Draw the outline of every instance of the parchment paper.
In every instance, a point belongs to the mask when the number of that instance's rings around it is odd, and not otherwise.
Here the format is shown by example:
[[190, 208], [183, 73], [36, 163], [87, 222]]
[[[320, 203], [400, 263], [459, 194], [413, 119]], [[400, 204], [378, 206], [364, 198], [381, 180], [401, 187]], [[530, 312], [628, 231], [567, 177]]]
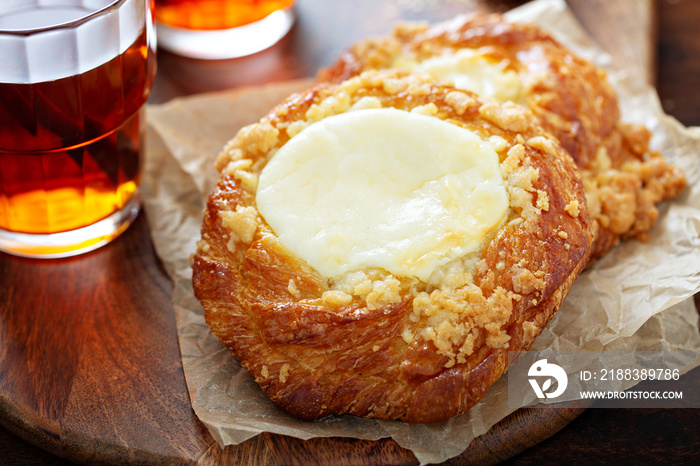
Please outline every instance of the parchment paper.
[[[188, 257], [195, 251], [206, 198], [218, 178], [212, 163], [222, 147], [242, 126], [257, 120], [290, 93], [310, 86], [311, 79], [177, 99], [148, 109], [147, 149], [143, 185], [144, 204], [156, 250], [174, 283], [173, 299], [184, 371], [193, 409], [220, 445], [237, 444], [264, 431], [302, 438], [337, 436], [376, 440], [390, 435], [399, 445], [412, 450], [421, 463], [440, 462], [462, 453], [472, 440], [512, 412], [507, 403], [507, 385], [502, 377], [468, 414], [432, 425], [411, 425], [396, 421], [375, 421], [348, 416], [334, 417], [312, 422], [299, 421], [281, 412], [269, 401], [250, 376], [208, 330], [201, 307], [193, 295]], [[700, 287], [700, 128], [686, 128], [663, 112], [654, 89], [614, 68], [611, 58], [594, 45], [562, 0], [538, 0], [508, 13], [509, 20], [538, 23], [575, 51], [607, 69], [620, 95], [624, 120], [645, 123], [654, 132], [653, 146], [684, 171], [689, 186], [680, 197], [663, 205], [650, 242], [627, 241], [579, 277], [553, 322], [542, 334], [532, 349], [573, 350], [690, 350], [700, 355], [700, 332], [692, 297]], [[683, 363], [682, 373], [700, 364], [700, 357]]]

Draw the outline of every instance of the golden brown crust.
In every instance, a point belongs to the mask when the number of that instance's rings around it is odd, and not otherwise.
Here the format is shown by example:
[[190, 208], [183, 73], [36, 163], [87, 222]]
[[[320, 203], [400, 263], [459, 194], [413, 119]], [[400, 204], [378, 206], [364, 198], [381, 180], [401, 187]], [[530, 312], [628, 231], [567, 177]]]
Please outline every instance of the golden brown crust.
[[512, 24], [495, 14], [466, 16], [428, 27], [424, 25], [404, 25], [397, 28], [391, 36], [381, 39], [372, 39], [358, 44], [344, 53], [335, 64], [319, 74], [322, 81], [339, 82], [364, 70], [390, 67], [398, 57], [409, 57], [418, 61], [463, 48], [476, 49], [518, 73], [527, 90], [527, 104], [544, 128], [560, 140], [563, 147], [572, 155], [581, 171], [592, 217], [598, 222], [592, 259], [600, 257], [623, 238], [634, 237], [645, 240], [658, 214], [656, 204], [679, 194], [685, 186], [685, 178], [678, 168], [667, 164], [660, 154], [649, 149], [649, 131], [642, 126], [622, 124], [615, 92], [607, 81], [606, 74], [591, 63], [576, 56], [534, 25]]
[[[587, 262], [593, 235], [581, 182], [574, 164], [555, 140], [548, 137], [524, 109], [480, 100], [475, 94], [438, 85], [400, 71], [368, 72], [337, 85], [323, 84], [287, 99], [259, 123], [243, 129], [226, 147], [216, 164], [223, 175], [209, 198], [197, 253], [192, 257], [194, 289], [213, 333], [229, 348], [276, 404], [300, 419], [316, 419], [332, 413], [419, 422], [439, 421], [469, 410], [507, 367], [507, 351], [527, 349], [553, 316], [575, 278]], [[412, 277], [395, 277], [383, 270], [358, 271], [328, 280], [286, 250], [255, 209], [256, 177], [276, 151], [305, 126], [333, 114], [368, 105], [420, 111], [476, 132], [483, 138], [493, 138], [510, 195], [508, 216], [477, 253], [444, 266], [438, 281], [426, 283]]]

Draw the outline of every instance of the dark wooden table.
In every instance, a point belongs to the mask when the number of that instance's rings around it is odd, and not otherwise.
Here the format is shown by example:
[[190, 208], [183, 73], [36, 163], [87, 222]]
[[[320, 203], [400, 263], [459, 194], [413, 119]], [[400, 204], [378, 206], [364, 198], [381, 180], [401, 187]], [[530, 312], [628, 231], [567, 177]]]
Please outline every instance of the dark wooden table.
[[[359, 442], [344, 439], [304, 441], [263, 434], [237, 447], [221, 451], [192, 413], [184, 384], [170, 296], [171, 286], [154, 252], [143, 212], [132, 227], [112, 244], [77, 258], [50, 261], [22, 259], [0, 253], [0, 462], [11, 465], [125, 462], [268, 464], [361, 462], [411, 464], [413, 456], [390, 440]], [[214, 62], [194, 61], [163, 52], [159, 57], [159, 72], [151, 101], [160, 103], [181, 95], [311, 76], [354, 40], [386, 32], [393, 22], [402, 19], [442, 19], [473, 8], [500, 12], [522, 3], [517, 1], [466, 1], [298, 0], [299, 20], [290, 34], [272, 49], [243, 59]], [[592, 35], [625, 66], [655, 82], [667, 111], [687, 125], [700, 125], [700, 2], [689, 0], [636, 1], [570, 0], [570, 5]], [[591, 463], [700, 463], [700, 412], [696, 409], [653, 410], [589, 409], [559, 420], [563, 430], [505, 462], [510, 464]], [[678, 388], [694, 393], [700, 385], [700, 368], [682, 377]], [[529, 445], [533, 439], [516, 439], [515, 451]], [[500, 451], [488, 460], [505, 459], [508, 455]], [[461, 457], [452, 462], [463, 463], [469, 458]]]

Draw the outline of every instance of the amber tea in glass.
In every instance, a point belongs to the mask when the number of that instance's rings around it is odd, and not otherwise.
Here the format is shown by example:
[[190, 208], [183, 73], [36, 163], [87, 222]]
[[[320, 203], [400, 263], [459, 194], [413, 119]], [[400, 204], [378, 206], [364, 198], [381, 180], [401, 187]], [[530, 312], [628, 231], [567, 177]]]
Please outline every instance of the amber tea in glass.
[[159, 45], [164, 48], [185, 56], [206, 59], [220, 59], [240, 57], [258, 52], [275, 44], [287, 33], [293, 24], [294, 18], [292, 7], [295, 0], [156, 0], [156, 17]]
[[150, 0], [39, 0], [36, 5], [10, 0], [10, 5], [0, 4], [0, 249], [18, 255], [34, 257], [64, 257], [91, 250], [109, 242], [129, 225], [139, 210], [138, 190], [141, 152], [143, 147], [144, 105], [150, 91], [155, 71], [155, 42]]

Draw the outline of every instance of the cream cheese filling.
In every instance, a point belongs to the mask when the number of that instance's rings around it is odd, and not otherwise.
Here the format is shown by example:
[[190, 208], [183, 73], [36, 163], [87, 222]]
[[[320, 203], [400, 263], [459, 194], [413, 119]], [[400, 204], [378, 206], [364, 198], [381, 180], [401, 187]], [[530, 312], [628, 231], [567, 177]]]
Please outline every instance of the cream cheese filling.
[[471, 91], [479, 95], [491, 97], [502, 102], [510, 101], [520, 104], [524, 104], [525, 96], [523, 85], [517, 72], [504, 68], [503, 64], [490, 59], [476, 50], [466, 48], [436, 56], [420, 61], [401, 56], [391, 65], [396, 68], [425, 73], [430, 73], [451, 80], [456, 88]]
[[400, 277], [416, 277], [426, 282], [436, 268], [479, 248], [490, 231], [500, 223], [507, 211], [509, 200], [496, 152], [487, 141], [470, 131], [434, 117], [388, 108], [351, 111], [326, 118], [308, 126], [282, 146], [263, 169], [259, 181], [256, 196], [258, 210], [284, 246], [326, 278], [337, 277], [348, 272], [370, 268], [380, 268]]

